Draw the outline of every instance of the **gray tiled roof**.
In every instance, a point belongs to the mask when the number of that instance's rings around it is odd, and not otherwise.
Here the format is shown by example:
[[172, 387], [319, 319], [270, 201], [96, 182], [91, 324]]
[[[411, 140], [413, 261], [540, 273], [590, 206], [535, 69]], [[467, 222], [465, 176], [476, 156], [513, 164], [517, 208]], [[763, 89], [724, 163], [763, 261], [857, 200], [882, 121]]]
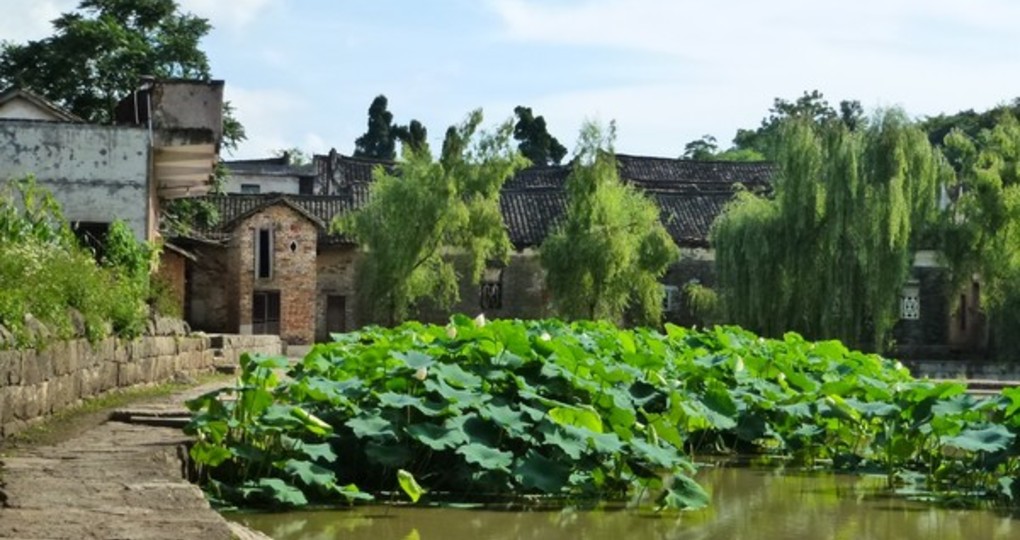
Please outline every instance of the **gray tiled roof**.
[[[641, 189], [659, 205], [663, 224], [676, 243], [682, 246], [706, 246], [712, 222], [720, 214], [738, 186], [760, 192], [768, 190], [775, 167], [766, 163], [702, 162], [617, 155], [621, 179]], [[569, 166], [527, 168], [505, 183], [500, 200], [500, 206], [511, 242], [518, 248], [538, 246], [557, 224], [566, 208], [565, 183], [570, 171]], [[231, 223], [240, 216], [249, 214], [259, 207], [277, 203], [282, 198], [325, 224], [330, 224], [335, 217], [363, 206], [368, 200], [372, 168], [380, 162], [342, 157], [337, 163], [343, 168], [344, 183], [334, 195], [223, 195], [206, 197], [220, 212], [220, 225], [210, 230], [196, 231], [204, 238], [221, 241], [229, 236]], [[319, 240], [329, 243], [350, 243], [349, 239], [329, 235], [323, 229]]]

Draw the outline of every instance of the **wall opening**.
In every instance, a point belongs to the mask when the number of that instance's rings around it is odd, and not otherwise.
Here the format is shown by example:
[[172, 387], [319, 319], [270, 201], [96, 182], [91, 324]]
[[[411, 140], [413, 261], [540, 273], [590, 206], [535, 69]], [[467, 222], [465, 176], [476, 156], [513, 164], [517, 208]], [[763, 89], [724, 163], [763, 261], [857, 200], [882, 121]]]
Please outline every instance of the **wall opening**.
[[272, 276], [272, 265], [273, 239], [272, 230], [267, 228], [257, 229], [255, 236], [254, 248], [255, 258], [255, 277], [259, 279], [270, 279]]
[[326, 333], [342, 333], [347, 331], [346, 326], [346, 297], [341, 295], [328, 295], [326, 301]]
[[280, 335], [280, 291], [256, 291], [253, 293], [252, 312], [252, 334], [265, 334]]

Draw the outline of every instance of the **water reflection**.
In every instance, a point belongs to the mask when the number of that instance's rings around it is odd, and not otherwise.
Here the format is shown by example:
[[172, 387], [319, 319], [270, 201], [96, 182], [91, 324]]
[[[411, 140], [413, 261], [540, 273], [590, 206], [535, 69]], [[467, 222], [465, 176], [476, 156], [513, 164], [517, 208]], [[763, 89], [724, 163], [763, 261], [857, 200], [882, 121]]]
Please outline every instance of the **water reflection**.
[[363, 507], [347, 511], [296, 512], [281, 514], [253, 514], [228, 516], [279, 540], [368, 539], [372, 540], [515, 539], [573, 538], [616, 540], [627, 538], [658, 539], [725, 540], [740, 538], [771, 540], [795, 538], [844, 540], [931, 539], [953, 540], [1008, 539], [1020, 537], [1020, 530], [1010, 517], [982, 510], [953, 510], [881, 496], [884, 478], [817, 474], [790, 473], [752, 468], [712, 468], [703, 470], [698, 479], [712, 491], [712, 504], [707, 510], [662, 516], [633, 511], [573, 512], [547, 511], [515, 512], [408, 507]]

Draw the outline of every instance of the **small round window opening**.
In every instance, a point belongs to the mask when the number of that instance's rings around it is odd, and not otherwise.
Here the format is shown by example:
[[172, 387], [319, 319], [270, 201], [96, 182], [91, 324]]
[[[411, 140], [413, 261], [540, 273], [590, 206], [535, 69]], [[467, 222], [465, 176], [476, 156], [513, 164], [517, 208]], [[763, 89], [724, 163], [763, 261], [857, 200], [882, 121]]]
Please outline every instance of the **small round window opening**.
[[289, 245], [289, 248], [292, 253], [296, 252], [298, 246], [297, 245], [296, 241], [292, 241]]

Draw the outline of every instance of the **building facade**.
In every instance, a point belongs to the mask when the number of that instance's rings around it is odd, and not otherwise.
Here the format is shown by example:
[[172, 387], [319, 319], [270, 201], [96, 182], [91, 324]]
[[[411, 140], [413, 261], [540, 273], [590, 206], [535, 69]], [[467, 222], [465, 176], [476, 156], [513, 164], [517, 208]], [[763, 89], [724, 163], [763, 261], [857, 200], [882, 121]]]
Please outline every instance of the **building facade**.
[[49, 190], [61, 205], [66, 217], [81, 234], [101, 237], [114, 219], [125, 221], [139, 240], [155, 240], [158, 236], [161, 205], [170, 199], [203, 195], [208, 192], [222, 134], [222, 81], [148, 81], [117, 105], [115, 125], [89, 124], [49, 102], [24, 90], [12, 89], [0, 94], [0, 182], [32, 175], [39, 185]]

